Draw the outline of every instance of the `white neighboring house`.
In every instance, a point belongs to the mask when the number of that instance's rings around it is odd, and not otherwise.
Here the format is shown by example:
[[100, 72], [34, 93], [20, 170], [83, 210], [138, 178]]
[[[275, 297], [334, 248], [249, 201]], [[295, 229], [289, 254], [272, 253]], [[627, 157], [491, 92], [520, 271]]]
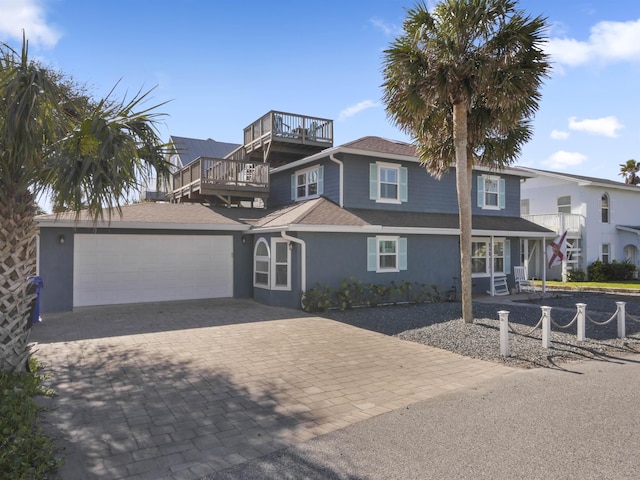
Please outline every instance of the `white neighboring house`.
[[[580, 269], [586, 272], [588, 266], [598, 260], [609, 262], [615, 260], [619, 262], [629, 261], [638, 267], [640, 260], [638, 253], [640, 246], [640, 187], [610, 180], [556, 172], [520, 167], [520, 169], [535, 174], [535, 178], [524, 178], [521, 184], [521, 214], [524, 218], [553, 230], [559, 235], [566, 230], [568, 231], [568, 259], [563, 262], [562, 268], [547, 269], [547, 279], [559, 279], [572, 270]], [[541, 272], [530, 272], [528, 276], [540, 278]], [[522, 261], [538, 266], [539, 262], [532, 263], [525, 256]], [[529, 252], [529, 259], [532, 258], [540, 252]]]

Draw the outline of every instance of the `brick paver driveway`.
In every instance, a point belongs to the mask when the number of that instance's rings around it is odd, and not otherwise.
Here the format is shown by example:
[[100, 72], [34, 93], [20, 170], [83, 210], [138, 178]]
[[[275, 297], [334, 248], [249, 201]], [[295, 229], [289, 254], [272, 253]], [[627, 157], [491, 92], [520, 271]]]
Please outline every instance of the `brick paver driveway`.
[[34, 326], [31, 339], [36, 343], [36, 357], [46, 364], [50, 385], [60, 396], [47, 401], [56, 408], [46, 414], [47, 429], [58, 438], [66, 460], [61, 472], [64, 479], [88, 478], [115, 479], [197, 478], [293, 444], [455, 389], [470, 386], [513, 370], [496, 364], [470, 359], [445, 351], [393, 338], [293, 310], [267, 307], [248, 300], [228, 299], [80, 309], [72, 313], [50, 315]]

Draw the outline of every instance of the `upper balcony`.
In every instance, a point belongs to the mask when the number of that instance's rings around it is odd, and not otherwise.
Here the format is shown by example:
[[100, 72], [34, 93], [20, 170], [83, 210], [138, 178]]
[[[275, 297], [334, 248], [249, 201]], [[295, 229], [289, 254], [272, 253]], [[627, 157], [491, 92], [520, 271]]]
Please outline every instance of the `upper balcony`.
[[300, 115], [276, 111], [271, 111], [244, 129], [244, 146], [231, 154], [229, 158], [238, 159], [242, 156], [246, 160], [270, 161], [273, 167], [308, 156], [333, 146], [333, 121], [328, 119]]
[[223, 159], [199, 157], [185, 167], [173, 174], [173, 191], [169, 193], [169, 198], [176, 201], [199, 201], [208, 200], [213, 203], [217, 199], [228, 205], [243, 201], [252, 201], [257, 198], [266, 198], [269, 193], [269, 164]]
[[557, 235], [561, 235], [566, 230], [571, 237], [580, 237], [585, 226], [585, 217], [578, 214], [556, 213], [549, 214], [526, 214], [521, 216], [525, 219], [554, 231]]

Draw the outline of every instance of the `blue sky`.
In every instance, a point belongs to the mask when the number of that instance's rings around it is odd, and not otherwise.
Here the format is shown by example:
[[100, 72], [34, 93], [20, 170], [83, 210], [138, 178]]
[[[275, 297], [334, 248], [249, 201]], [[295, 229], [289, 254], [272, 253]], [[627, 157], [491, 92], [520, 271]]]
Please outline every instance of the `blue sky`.
[[[370, 134], [404, 141], [409, 139], [388, 121], [380, 98], [382, 52], [400, 32], [406, 9], [415, 3], [407, 0], [371, 0], [364, 2], [325, 0], [321, 2], [289, 1], [153, 0], [0, 0], [0, 40], [17, 47], [24, 28], [30, 41], [30, 55], [88, 85], [93, 95], [104, 96], [119, 82], [116, 92], [121, 96], [156, 87], [152, 99], [157, 103], [171, 101], [159, 109], [169, 115], [161, 126], [162, 138], [174, 135], [241, 143], [243, 128], [271, 109], [335, 119], [334, 134], [336, 146]], [[545, 15], [550, 23], [548, 50], [554, 63], [552, 75], [544, 84], [540, 109], [534, 120], [534, 138], [524, 149], [517, 164], [619, 180], [619, 165], [632, 158], [640, 161], [640, 9], [638, 0], [591, 1], [573, 0], [521, 0], [518, 6], [533, 15]]]

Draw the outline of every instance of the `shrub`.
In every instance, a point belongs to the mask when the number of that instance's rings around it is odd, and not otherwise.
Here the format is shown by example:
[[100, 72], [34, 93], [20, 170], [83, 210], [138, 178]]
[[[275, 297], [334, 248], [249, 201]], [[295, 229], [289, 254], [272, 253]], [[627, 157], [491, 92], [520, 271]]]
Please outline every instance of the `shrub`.
[[577, 270], [573, 270], [568, 273], [568, 278], [566, 279], [570, 282], [584, 282], [586, 278], [586, 275], [584, 271], [579, 269]]
[[38, 374], [40, 367], [32, 358], [30, 364], [31, 373], [17, 373], [0, 372], [0, 470], [2, 478], [21, 479], [31, 479], [52, 478], [60, 465], [60, 459], [56, 458], [56, 449], [52, 440], [43, 435], [37, 421], [42, 408], [38, 407], [33, 397], [37, 395], [53, 396], [53, 392], [42, 386], [43, 377]]
[[587, 272], [589, 281], [596, 282], [619, 281], [632, 280], [637, 267], [629, 262], [620, 262], [614, 261], [610, 263], [604, 263], [599, 260], [594, 262], [587, 268]]
[[330, 308], [335, 304], [332, 300], [333, 294], [331, 287], [327, 286], [323, 286], [318, 282], [316, 286], [307, 292], [303, 292], [303, 301], [302, 299], [303, 310], [309, 313], [320, 312], [324, 312]]

